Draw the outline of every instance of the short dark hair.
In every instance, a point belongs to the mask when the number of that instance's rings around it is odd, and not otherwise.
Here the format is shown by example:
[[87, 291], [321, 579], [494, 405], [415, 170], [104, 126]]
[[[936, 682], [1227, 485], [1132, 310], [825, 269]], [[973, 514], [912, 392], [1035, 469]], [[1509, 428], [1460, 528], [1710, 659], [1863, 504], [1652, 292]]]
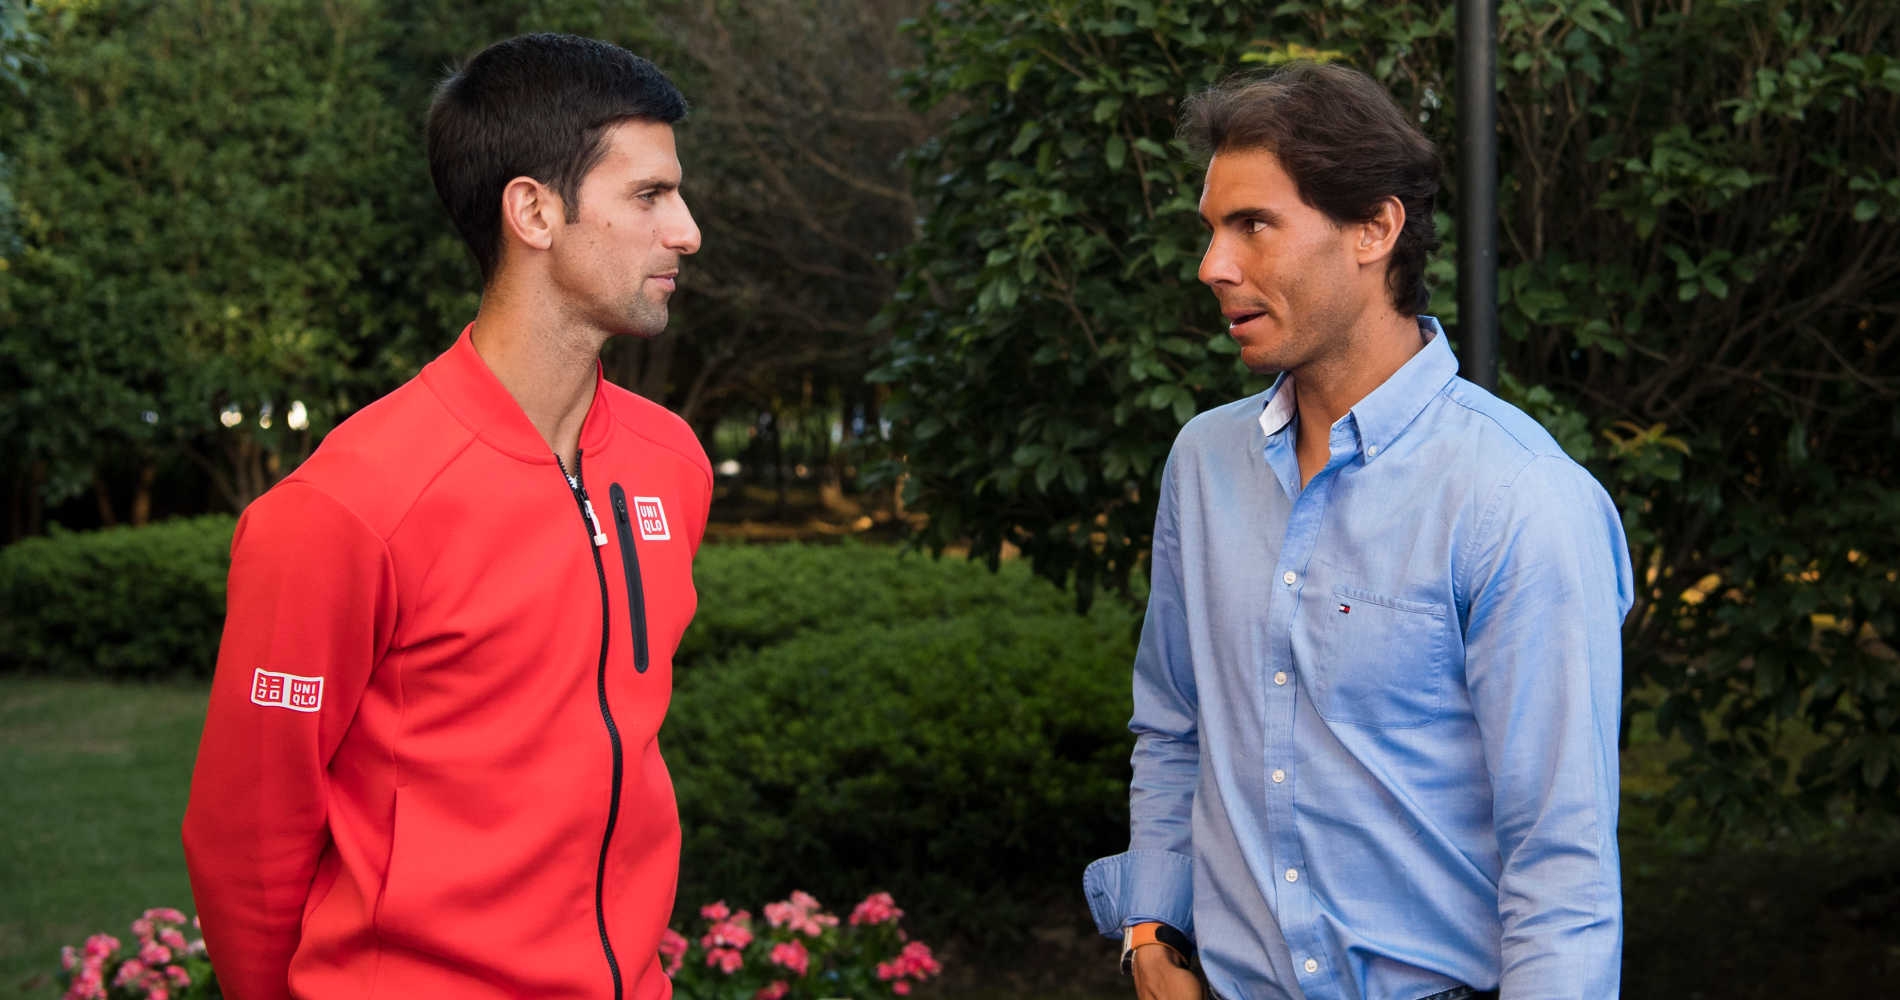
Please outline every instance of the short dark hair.
[[611, 126], [630, 119], [675, 124], [687, 114], [687, 102], [672, 82], [651, 62], [611, 43], [566, 34], [538, 33], [503, 40], [482, 50], [439, 84], [429, 109], [426, 132], [427, 153], [434, 185], [455, 226], [477, 260], [484, 284], [491, 280], [500, 260], [500, 195], [510, 180], [525, 175], [552, 187], [561, 196], [569, 222], [578, 219], [580, 181], [604, 154], [603, 136]]
[[1441, 245], [1432, 211], [1442, 169], [1436, 149], [1375, 80], [1359, 71], [1343, 65], [1295, 62], [1265, 76], [1238, 75], [1188, 99], [1182, 106], [1180, 136], [1203, 157], [1234, 151], [1262, 150], [1271, 151], [1296, 185], [1302, 200], [1340, 225], [1369, 221], [1387, 196], [1397, 196], [1407, 215], [1388, 265], [1387, 281], [1393, 305], [1402, 315], [1415, 316], [1426, 308], [1430, 298], [1424, 275], [1428, 256]]

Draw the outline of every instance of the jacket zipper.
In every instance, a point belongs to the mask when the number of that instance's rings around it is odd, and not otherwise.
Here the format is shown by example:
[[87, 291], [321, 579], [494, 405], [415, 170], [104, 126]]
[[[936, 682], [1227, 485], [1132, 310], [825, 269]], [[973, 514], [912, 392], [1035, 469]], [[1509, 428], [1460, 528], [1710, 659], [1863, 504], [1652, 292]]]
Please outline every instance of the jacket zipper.
[[609, 704], [606, 684], [610, 623], [608, 586], [600, 549], [607, 541], [586, 492], [582, 475], [582, 452], [577, 448], [575, 472], [569, 475], [558, 453], [556, 459], [575, 499], [589, 536], [601, 594], [602, 629], [597, 676], [597, 692], [601, 715], [609, 737], [612, 750], [612, 780], [608, 815], [597, 867], [595, 893], [595, 913], [602, 946], [613, 982], [615, 1000], [623, 998], [622, 978], [610, 941], [604, 911], [604, 880], [609, 848], [616, 824], [623, 777], [623, 761], [621, 741]]
[[643, 586], [631, 518], [624, 489], [617, 481], [610, 486], [610, 498], [615, 520], [629, 599], [629, 610], [636, 672], [644, 674], [649, 666], [646, 611]]

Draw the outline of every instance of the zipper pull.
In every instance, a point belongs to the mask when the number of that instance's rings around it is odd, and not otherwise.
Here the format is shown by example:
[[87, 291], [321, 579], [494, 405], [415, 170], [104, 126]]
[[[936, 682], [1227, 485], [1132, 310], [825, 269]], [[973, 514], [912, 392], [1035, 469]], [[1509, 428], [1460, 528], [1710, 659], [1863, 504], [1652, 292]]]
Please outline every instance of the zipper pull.
[[593, 529], [593, 543], [598, 547], [604, 547], [608, 541], [608, 537], [602, 529], [590, 499], [586, 499], [584, 493], [582, 501], [584, 511]]

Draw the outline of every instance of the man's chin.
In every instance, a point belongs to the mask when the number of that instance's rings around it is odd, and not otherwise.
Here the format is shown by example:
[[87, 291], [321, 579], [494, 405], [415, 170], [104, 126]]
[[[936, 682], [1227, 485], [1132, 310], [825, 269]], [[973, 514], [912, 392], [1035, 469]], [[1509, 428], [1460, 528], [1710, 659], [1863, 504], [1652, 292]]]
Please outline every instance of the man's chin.
[[1286, 360], [1280, 353], [1264, 348], [1243, 347], [1240, 352], [1240, 358], [1244, 366], [1253, 374], [1269, 376], [1276, 375], [1288, 367]]

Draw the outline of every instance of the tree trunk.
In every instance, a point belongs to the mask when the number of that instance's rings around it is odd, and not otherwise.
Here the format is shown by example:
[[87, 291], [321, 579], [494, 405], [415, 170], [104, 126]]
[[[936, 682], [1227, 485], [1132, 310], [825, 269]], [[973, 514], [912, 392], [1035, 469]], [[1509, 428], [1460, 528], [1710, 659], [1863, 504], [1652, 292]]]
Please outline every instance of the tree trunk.
[[131, 512], [131, 525], [140, 526], [148, 524], [150, 520], [152, 492], [157, 470], [155, 463], [148, 461], [141, 466]]
[[94, 496], [102, 527], [108, 527], [116, 526], [118, 522], [108, 487], [102, 475], [95, 471], [92, 482]]

